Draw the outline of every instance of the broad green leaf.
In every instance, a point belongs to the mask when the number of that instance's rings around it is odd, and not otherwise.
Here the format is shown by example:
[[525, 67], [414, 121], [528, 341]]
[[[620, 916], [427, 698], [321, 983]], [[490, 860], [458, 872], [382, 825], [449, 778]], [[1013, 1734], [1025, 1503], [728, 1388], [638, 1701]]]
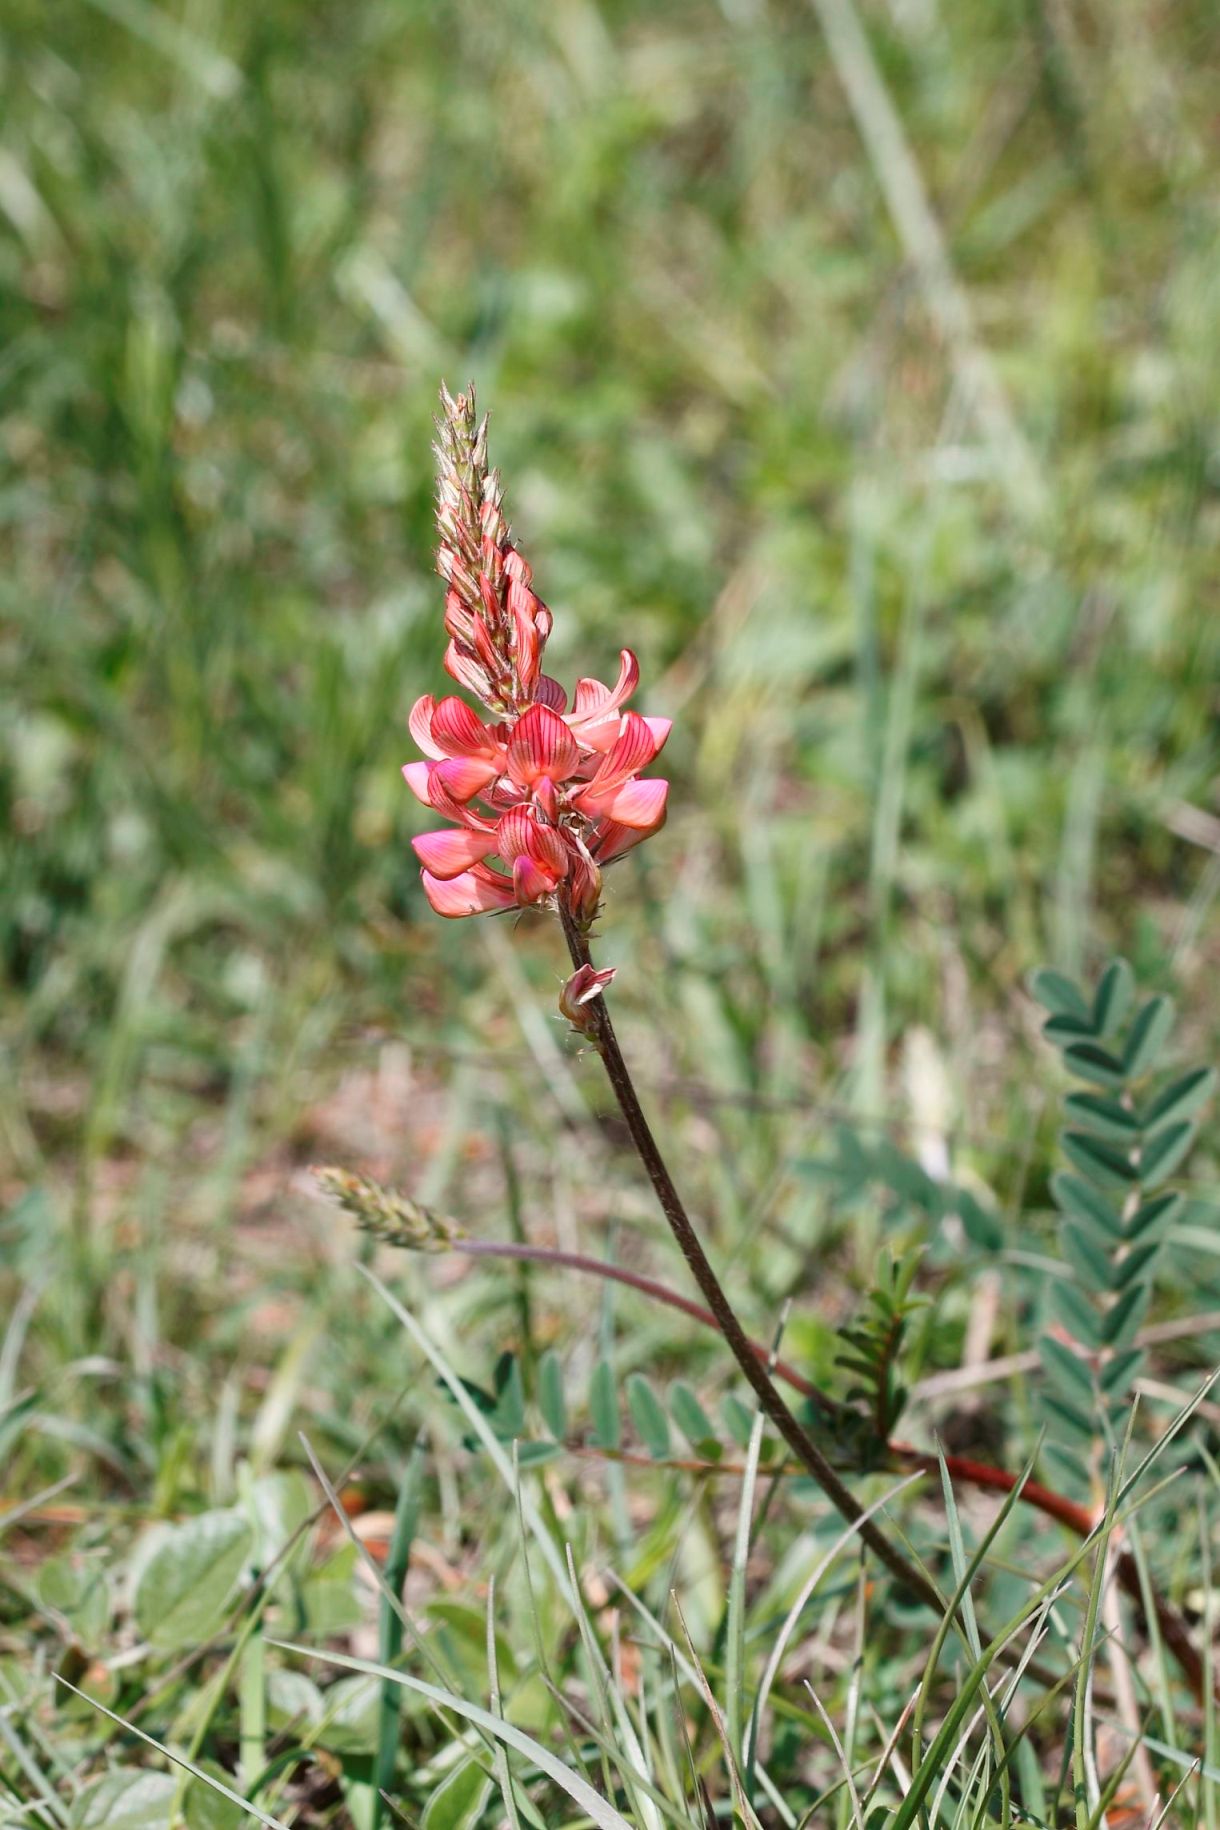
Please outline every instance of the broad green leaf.
[[1216, 1071], [1211, 1068], [1196, 1068], [1173, 1080], [1142, 1108], [1140, 1115], [1141, 1125], [1147, 1130], [1193, 1117], [1209, 1099], [1216, 1085]]
[[87, 1649], [97, 1649], [103, 1637], [110, 1617], [110, 1594], [105, 1572], [98, 1564], [65, 1555], [48, 1559], [39, 1570], [37, 1592], [42, 1605], [65, 1620], [77, 1640]]
[[1121, 1088], [1126, 1081], [1122, 1063], [1100, 1044], [1084, 1041], [1073, 1043], [1063, 1050], [1063, 1059], [1066, 1067], [1079, 1078], [1112, 1090]]
[[628, 1404], [636, 1430], [654, 1459], [665, 1459], [670, 1453], [670, 1432], [668, 1418], [649, 1381], [642, 1374], [634, 1373], [629, 1376], [626, 1387]]
[[363, 1611], [356, 1597], [354, 1585], [359, 1554], [354, 1544], [346, 1541], [322, 1564], [308, 1575], [300, 1585], [299, 1596], [305, 1619], [311, 1631], [321, 1636], [337, 1633], [355, 1625], [363, 1618]]
[[106, 1774], [77, 1797], [70, 1817], [70, 1830], [167, 1830], [178, 1783], [174, 1776], [156, 1771], [120, 1769]]
[[1123, 1053], [1123, 1066], [1128, 1079], [1136, 1080], [1152, 1069], [1172, 1029], [1175, 1013], [1171, 999], [1157, 995], [1142, 1006], [1131, 1027]]
[[214, 1511], [199, 1515], [167, 1532], [141, 1571], [133, 1603], [138, 1630], [150, 1643], [166, 1650], [203, 1640], [220, 1623], [251, 1549], [253, 1535], [248, 1521], [232, 1511]]
[[1051, 1177], [1051, 1192], [1061, 1212], [1093, 1226], [1109, 1240], [1118, 1240], [1123, 1236], [1120, 1217], [1105, 1196], [1078, 1177], [1061, 1171]]
[[253, 1483], [254, 1510], [259, 1529], [258, 1560], [264, 1567], [273, 1560], [314, 1511], [314, 1500], [304, 1476], [296, 1468], [264, 1474]]
[[304, 1673], [282, 1666], [275, 1666], [267, 1672], [266, 1686], [268, 1723], [272, 1729], [281, 1732], [295, 1722], [315, 1724], [324, 1712], [322, 1693]]
[[[201, 1780], [193, 1778], [187, 1787], [184, 1799], [184, 1817], [188, 1830], [239, 1830], [251, 1821], [241, 1805]], [[231, 1790], [239, 1789], [239, 1782], [214, 1762], [201, 1760], [199, 1764], [202, 1770], [218, 1779]]]
[[1089, 1016], [1088, 1004], [1078, 987], [1062, 973], [1048, 968], [1034, 970], [1027, 982], [1031, 996], [1054, 1016], [1064, 1016], [1086, 1021]]
[[1171, 1175], [1188, 1153], [1195, 1139], [1196, 1127], [1192, 1121], [1183, 1121], [1165, 1126], [1146, 1140], [1140, 1155], [1139, 1176], [1145, 1190], [1154, 1189]]
[[492, 1785], [492, 1777], [472, 1758], [468, 1758], [446, 1776], [431, 1794], [424, 1809], [422, 1822], [423, 1830], [471, 1830], [482, 1816]]
[[537, 1394], [539, 1409], [548, 1430], [557, 1441], [565, 1441], [567, 1434], [567, 1417], [564, 1390], [564, 1377], [562, 1364], [555, 1349], [548, 1349], [539, 1360], [537, 1372]]
[[339, 1679], [323, 1693], [324, 1714], [317, 1730], [317, 1742], [329, 1751], [344, 1754], [372, 1754], [378, 1745], [381, 1685], [371, 1676], [360, 1675]]
[[616, 1453], [621, 1447], [621, 1430], [617, 1383], [613, 1367], [608, 1360], [602, 1359], [596, 1365], [590, 1380], [589, 1405], [593, 1429], [594, 1446]]
[[696, 1450], [709, 1440], [715, 1440], [717, 1434], [714, 1426], [689, 1384], [681, 1380], [673, 1380], [668, 1389], [670, 1413], [678, 1427]]
[[1133, 1005], [1135, 994], [1135, 982], [1131, 967], [1125, 959], [1119, 958], [1111, 962], [1103, 972], [1096, 991], [1090, 1015], [1096, 1031], [1103, 1036], [1111, 1034], [1125, 1021]]
[[1119, 1151], [1097, 1138], [1083, 1132], [1065, 1131], [1059, 1138], [1061, 1148], [1072, 1164], [1086, 1176], [1101, 1187], [1121, 1193], [1128, 1192], [1138, 1179], [1138, 1173], [1133, 1164]]
[[1065, 1113], [1074, 1122], [1104, 1139], [1121, 1144], [1133, 1145], [1139, 1140], [1140, 1126], [1135, 1115], [1115, 1100], [1100, 1094], [1078, 1093], [1069, 1094], [1064, 1102]]

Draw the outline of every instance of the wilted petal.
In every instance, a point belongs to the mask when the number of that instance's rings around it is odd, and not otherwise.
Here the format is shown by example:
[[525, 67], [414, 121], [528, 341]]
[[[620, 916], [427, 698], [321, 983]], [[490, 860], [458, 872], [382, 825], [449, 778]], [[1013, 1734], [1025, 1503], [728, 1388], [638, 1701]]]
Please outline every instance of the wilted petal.
[[426, 872], [439, 879], [453, 879], [484, 858], [488, 851], [488, 841], [486, 835], [460, 828], [419, 835], [412, 840], [412, 846]]
[[508, 909], [516, 905], [516, 898], [513, 888], [507, 880], [480, 868], [447, 880], [439, 879], [426, 870], [422, 872], [421, 879], [425, 894], [433, 910], [444, 917], [455, 918]]
[[577, 745], [562, 718], [545, 705], [534, 702], [517, 723], [507, 749], [508, 772], [519, 784], [527, 786], [544, 775], [561, 782], [572, 774], [579, 760]]
[[581, 811], [592, 817], [603, 817], [618, 824], [648, 832], [656, 830], [664, 820], [668, 788], [668, 781], [661, 779], [627, 781], [600, 794], [588, 789], [573, 802]]

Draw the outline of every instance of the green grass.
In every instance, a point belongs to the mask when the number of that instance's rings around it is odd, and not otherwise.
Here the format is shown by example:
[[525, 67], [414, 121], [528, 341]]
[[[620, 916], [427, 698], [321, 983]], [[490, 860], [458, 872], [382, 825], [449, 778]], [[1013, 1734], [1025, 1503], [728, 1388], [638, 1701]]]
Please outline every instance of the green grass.
[[[372, 1253], [303, 1174], [315, 1159], [366, 1170], [488, 1235], [558, 1242], [678, 1281], [681, 1270], [585, 1060], [553, 1019], [563, 947], [547, 922], [441, 924], [416, 883], [406, 710], [442, 680], [428, 444], [438, 379], [479, 384], [517, 533], [557, 618], [552, 670], [605, 675], [625, 642], [642, 656], [641, 707], [674, 715], [670, 825], [613, 875], [601, 942], [623, 1039], [689, 1202], [750, 1329], [768, 1338], [791, 1299], [784, 1353], [823, 1380], [883, 1245], [927, 1248], [928, 1308], [907, 1342], [913, 1377], [958, 1366], [967, 1338], [1003, 1355], [1036, 1338], [1060, 1082], [1020, 985], [1041, 959], [1077, 972], [1122, 949], [1145, 987], [1177, 996], [1185, 1060], [1219, 1057], [1218, 935], [1220, 211], [1211, 158], [1217, 65], [1211, 9], [901, 0], [506, 6], [9, 0], [0, 34], [0, 1318], [0, 1715], [0, 1783], [56, 1823], [106, 1768], [165, 1763], [51, 1683], [56, 1670], [154, 1737], [246, 1784], [256, 1753], [303, 1746], [255, 1802], [302, 1824], [372, 1824], [379, 1724], [403, 1723], [402, 1807], [430, 1827], [578, 1811], [490, 1732], [353, 1674], [347, 1691], [270, 1643], [302, 1637], [373, 1664], [397, 1617], [313, 1508], [324, 1501], [297, 1433], [378, 1512], [395, 1511], [421, 1426], [431, 1445], [407, 1587], [406, 1672], [515, 1721], [637, 1822], [693, 1821], [692, 1762], [723, 1811], [731, 1793], [701, 1663], [737, 1761], [771, 1640], [835, 1530], [813, 1501], [759, 1471], [753, 1534], [738, 1519], [739, 1485], [572, 1452], [534, 1476], [526, 1525], [359, 1264]], [[627, 1292], [538, 1269], [378, 1254], [376, 1267], [458, 1376], [489, 1387], [502, 1349], [520, 1352], [530, 1407], [548, 1348], [579, 1396], [604, 1356], [615, 1379], [687, 1380], [710, 1414], [736, 1389], [714, 1338]], [[921, 1677], [930, 1635], [844, 1553], [817, 1590], [762, 1734], [763, 1822], [854, 1821], [808, 1672], [852, 1760], [875, 1760]], [[268, 1514], [248, 1572], [300, 1530], [262, 1615], [250, 1590], [205, 1658], [175, 1677], [188, 1640], [141, 1655], [130, 1572], [155, 1531], [225, 1507]], [[803, 1172], [844, 1126], [995, 1194], [1005, 1231], [999, 1274], [911, 1201]], [[904, 1429], [1018, 1467], [1036, 1447], [1039, 1374], [1021, 1370], [968, 1401], [918, 1400]], [[1194, 1158], [1191, 1209], [1167, 1250], [1152, 1322], [1220, 1308], [1214, 1128]], [[984, 1642], [1073, 1550], [1015, 1512], [974, 1591]], [[1209, 1524], [1171, 1491], [1151, 1502], [1137, 1548], [1177, 1606], [1197, 1607]], [[1152, 1742], [1215, 1760], [1215, 1728], [1140, 1639], [1136, 1690]], [[1094, 1756], [1065, 1730], [1074, 1677], [1010, 1769], [1049, 1813]], [[892, 1509], [949, 1590], [993, 1514], [971, 1497], [954, 1531], [932, 1493]], [[1148, 1412], [1163, 1424], [1216, 1358], [1217, 1329], [1158, 1348]], [[1000, 1752], [983, 1739], [950, 1816], [988, 1822]], [[1043, 1623], [1061, 1668], [1085, 1629], [1089, 1572]], [[541, 1557], [571, 1535], [581, 1590]], [[489, 1675], [484, 1607], [494, 1574], [499, 1676]], [[1213, 1822], [1215, 1788], [1192, 1778], [1190, 1809]], [[303, 1712], [292, 1731], [274, 1690], [292, 1680]], [[924, 1753], [952, 1694], [941, 1673]]]

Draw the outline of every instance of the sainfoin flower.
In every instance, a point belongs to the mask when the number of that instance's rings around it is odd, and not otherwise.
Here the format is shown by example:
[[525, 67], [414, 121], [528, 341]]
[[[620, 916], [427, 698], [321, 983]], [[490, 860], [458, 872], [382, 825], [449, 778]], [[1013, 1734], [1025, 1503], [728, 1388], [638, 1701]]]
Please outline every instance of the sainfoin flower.
[[601, 869], [660, 827], [665, 817], [668, 782], [642, 776], [669, 736], [670, 722], [625, 709], [640, 679], [636, 656], [624, 649], [613, 688], [589, 677], [578, 681], [570, 703], [562, 686], [542, 671], [541, 660], [553, 619], [532, 588], [532, 570], [515, 547], [503, 511], [499, 474], [487, 469], [487, 422], [476, 419], [473, 388], [454, 399], [442, 388], [443, 417], [438, 423], [438, 570], [446, 582], [446, 668], [491, 714], [487, 723], [457, 695], [419, 698], [410, 715], [410, 732], [427, 760], [406, 765], [402, 773], [419, 800], [452, 823], [414, 839], [427, 898], [438, 914], [454, 917], [560, 901], [582, 925], [593, 920], [601, 895]]

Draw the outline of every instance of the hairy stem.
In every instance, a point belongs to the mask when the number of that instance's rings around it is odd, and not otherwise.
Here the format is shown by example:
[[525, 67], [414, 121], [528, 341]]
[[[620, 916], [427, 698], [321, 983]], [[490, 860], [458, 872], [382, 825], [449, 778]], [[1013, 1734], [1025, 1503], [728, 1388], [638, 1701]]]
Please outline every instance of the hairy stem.
[[[937, 1613], [942, 1613], [942, 1600], [929, 1580], [865, 1514], [816, 1442], [786, 1405], [766, 1365], [745, 1332], [705, 1252], [672, 1179], [637, 1096], [604, 999], [598, 996], [587, 1006], [588, 1032], [602, 1061], [635, 1148], [648, 1175], [670, 1229], [720, 1331], [769, 1420], [842, 1517], [857, 1528], [861, 1539], [892, 1574]], [[565, 937], [574, 968], [592, 964], [587, 937], [568, 909], [561, 909]]]

